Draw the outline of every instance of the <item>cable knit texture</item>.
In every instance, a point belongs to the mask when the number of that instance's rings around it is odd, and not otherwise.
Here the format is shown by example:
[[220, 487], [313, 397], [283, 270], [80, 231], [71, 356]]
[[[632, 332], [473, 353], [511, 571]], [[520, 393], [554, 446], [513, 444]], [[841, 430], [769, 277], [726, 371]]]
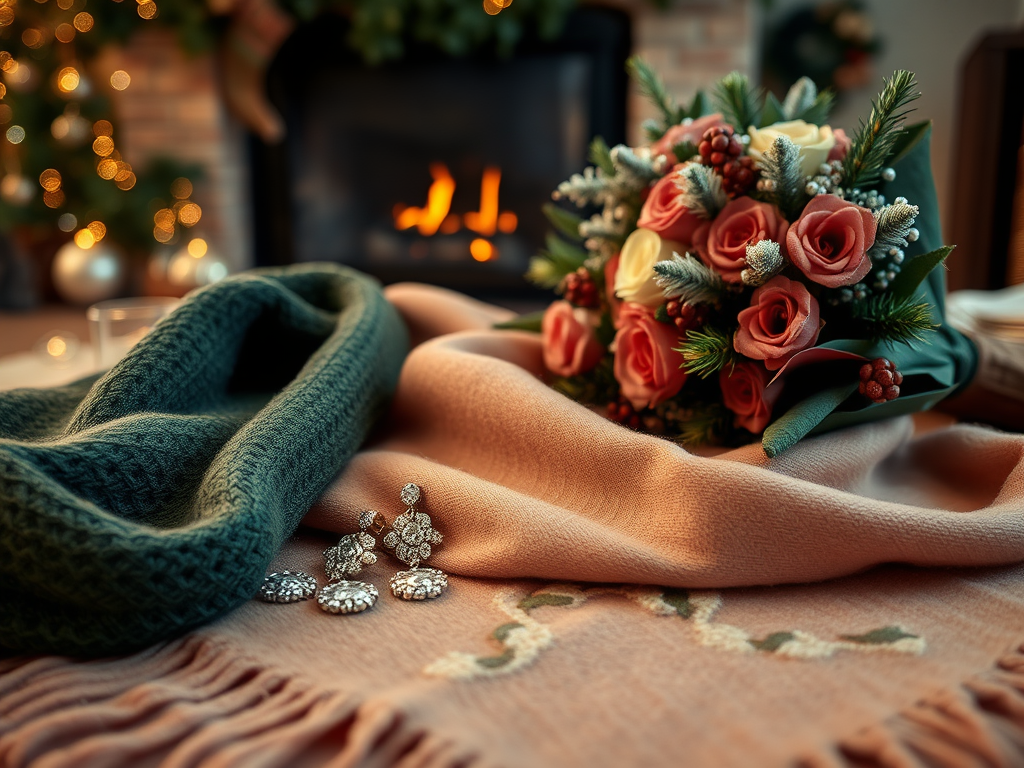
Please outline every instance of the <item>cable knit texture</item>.
[[363, 441], [384, 399], [392, 392], [409, 343], [402, 321], [371, 278], [332, 264], [245, 273], [195, 293], [104, 376], [49, 390], [24, 389], [0, 393], [0, 644], [7, 649], [95, 654], [131, 650], [193, 628], [241, 604], [256, 592], [270, 561], [312, 503]]

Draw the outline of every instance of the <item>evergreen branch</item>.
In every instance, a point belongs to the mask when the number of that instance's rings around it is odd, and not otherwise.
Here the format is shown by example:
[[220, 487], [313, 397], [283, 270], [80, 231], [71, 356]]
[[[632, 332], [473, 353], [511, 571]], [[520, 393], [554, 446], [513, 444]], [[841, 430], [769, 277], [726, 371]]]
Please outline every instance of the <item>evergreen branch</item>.
[[690, 141], [685, 141], [672, 146], [672, 152], [675, 158], [677, 164], [686, 162], [690, 160], [698, 154], [698, 146]]
[[713, 444], [721, 442], [728, 430], [730, 415], [729, 411], [720, 403], [713, 403], [700, 408], [694, 408], [679, 425], [679, 442], [687, 446]]
[[651, 67], [638, 56], [634, 56], [626, 61], [627, 72], [636, 84], [642, 95], [646, 98], [661, 112], [666, 129], [681, 122], [684, 116], [682, 111], [668, 93], [660, 79]]
[[573, 174], [570, 179], [559, 184], [556, 191], [552, 193], [552, 198], [556, 200], [567, 198], [573, 202], [579, 207], [594, 203], [602, 203], [612, 192], [613, 181], [601, 172], [592, 167], [586, 167], [582, 174]]
[[580, 234], [585, 238], [608, 238], [625, 240], [626, 231], [626, 221], [615, 218], [611, 211], [607, 209], [601, 213], [594, 214], [591, 218], [582, 222], [580, 226]]
[[545, 203], [542, 207], [542, 211], [550, 223], [564, 236], [573, 240], [578, 241], [582, 239], [580, 232], [580, 224], [584, 221], [581, 217], [559, 206], [552, 203]]
[[723, 279], [718, 274], [688, 253], [683, 256], [674, 253], [672, 259], [658, 262], [652, 267], [657, 275], [655, 280], [667, 299], [676, 298], [685, 303], [715, 303], [726, 289]]
[[762, 100], [761, 90], [751, 88], [747, 77], [739, 72], [733, 72], [724, 77], [716, 86], [713, 95], [713, 99], [727, 121], [733, 125], [739, 132], [745, 133], [749, 126], [759, 126], [760, 104]]
[[805, 189], [805, 180], [801, 166], [801, 150], [788, 136], [780, 135], [762, 155], [759, 164], [762, 169], [762, 177], [770, 183], [770, 196], [789, 221], [795, 221], [807, 200]]
[[654, 169], [649, 150], [645, 148], [638, 150], [639, 154], [625, 145], [619, 144], [611, 150], [610, 157], [615, 169], [615, 176], [616, 182], [623, 186], [639, 190], [644, 188], [651, 182], [661, 177], [661, 174]]
[[710, 168], [699, 163], [690, 163], [678, 173], [679, 178], [675, 182], [680, 191], [681, 203], [697, 215], [710, 220], [715, 218], [728, 201], [722, 186], [722, 178]]
[[658, 141], [665, 135], [666, 131], [657, 121], [650, 119], [642, 121], [641, 127], [648, 143], [652, 144]]
[[931, 308], [928, 303], [919, 303], [910, 298], [898, 298], [888, 294], [873, 297], [870, 301], [861, 303], [856, 311], [856, 316], [863, 321], [872, 342], [900, 342], [911, 345], [916, 341], [927, 342], [926, 333], [935, 330], [939, 326], [932, 321]]
[[685, 111], [684, 118], [688, 117], [692, 119], [696, 119], [710, 113], [711, 109], [709, 101], [706, 95], [702, 90], [698, 90], [695, 95], [690, 107]]
[[814, 103], [818, 95], [816, 86], [810, 78], [804, 76], [795, 82], [788, 91], [783, 101], [783, 119], [788, 120], [793, 120], [808, 110]]
[[819, 93], [812, 104], [805, 110], [797, 114], [793, 119], [799, 119], [812, 124], [820, 126], [826, 124], [827, 122], [836, 98], [835, 93], [830, 89], [825, 89]]
[[599, 136], [594, 138], [589, 147], [588, 158], [590, 162], [604, 174], [609, 177], [614, 176], [615, 170], [614, 165], [612, 162], [610, 150], [603, 137]]
[[763, 285], [782, 270], [785, 265], [785, 259], [781, 253], [780, 244], [774, 241], [765, 239], [746, 247], [746, 260], [747, 266], [741, 273], [741, 279], [745, 285], [756, 287]]
[[885, 252], [892, 248], [901, 248], [908, 245], [907, 237], [919, 213], [918, 206], [908, 204], [903, 198], [899, 198], [893, 204], [887, 205], [875, 211], [873, 215], [876, 225], [876, 234], [874, 243], [872, 247], [873, 251]]
[[903, 70], [897, 70], [891, 79], [887, 81], [877, 100], [873, 104], [868, 123], [862, 123], [844, 161], [844, 181], [849, 188], [865, 186], [879, 181], [883, 168], [903, 130], [904, 119], [911, 110], [903, 108], [921, 95], [915, 89], [917, 84], [913, 73]]
[[686, 341], [679, 347], [673, 349], [681, 354], [684, 360], [682, 365], [687, 373], [696, 374], [702, 378], [706, 378], [728, 365], [734, 365], [740, 360], [733, 348], [732, 334], [709, 326], [702, 331], [689, 330], [686, 335]]

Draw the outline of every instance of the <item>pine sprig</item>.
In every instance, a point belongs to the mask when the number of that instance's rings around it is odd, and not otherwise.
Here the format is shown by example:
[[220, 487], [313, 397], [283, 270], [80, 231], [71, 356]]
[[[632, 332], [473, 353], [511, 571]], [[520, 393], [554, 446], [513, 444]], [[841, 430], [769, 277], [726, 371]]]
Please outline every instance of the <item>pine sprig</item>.
[[739, 358], [733, 347], [732, 334], [716, 328], [706, 326], [703, 331], [688, 330], [685, 343], [673, 350], [680, 353], [684, 360], [682, 365], [688, 374], [696, 374], [702, 378], [706, 378], [728, 365], [735, 365]]
[[634, 56], [626, 61], [627, 72], [636, 84], [642, 95], [646, 98], [661, 112], [665, 129], [681, 122], [685, 116], [684, 112], [668, 93], [663, 83], [651, 67], [640, 56]]
[[744, 75], [735, 71], [724, 77], [716, 86], [713, 95], [713, 100], [727, 121], [743, 134], [749, 126], [760, 126], [760, 106], [763, 100], [761, 89], [751, 88], [748, 78]]
[[577, 173], [572, 175], [569, 180], [561, 182], [552, 194], [552, 199], [557, 200], [567, 198], [581, 208], [589, 204], [602, 204], [612, 194], [613, 180], [604, 174], [601, 170], [589, 166], [584, 169], [583, 174]]
[[914, 74], [904, 70], [897, 70], [891, 79], [885, 82], [885, 86], [873, 105], [868, 122], [862, 123], [845, 159], [843, 176], [846, 186], [853, 188], [869, 185], [878, 181], [883, 168], [903, 130], [904, 120], [911, 110], [904, 108], [920, 96]]
[[615, 169], [616, 181], [635, 188], [639, 190], [645, 188], [651, 181], [660, 178], [662, 174], [656, 171], [653, 166], [649, 151], [645, 147], [639, 154], [626, 145], [618, 144], [611, 150], [610, 157]]
[[703, 445], [720, 443], [728, 431], [731, 414], [721, 403], [713, 403], [706, 406], [693, 409], [679, 424], [679, 442], [684, 445], [689, 446]]
[[604, 174], [608, 176], [614, 176], [615, 170], [611, 155], [611, 151], [603, 137], [598, 136], [594, 138], [589, 147], [588, 158], [590, 162]]
[[657, 276], [654, 280], [662, 289], [666, 298], [678, 298], [681, 302], [702, 303], [715, 303], [726, 289], [724, 281], [719, 275], [688, 253], [683, 256], [674, 253], [672, 259], [658, 262], [653, 267]]
[[872, 342], [899, 342], [912, 345], [916, 342], [929, 342], [925, 335], [939, 326], [933, 322], [930, 305], [907, 298], [900, 299], [889, 294], [883, 294], [861, 304], [856, 314], [863, 323]]
[[542, 207], [543, 214], [559, 233], [573, 241], [579, 241], [583, 239], [580, 233], [580, 224], [584, 221], [581, 217], [553, 203], [545, 203]]
[[680, 191], [680, 198], [683, 205], [699, 216], [710, 220], [715, 218], [728, 201], [722, 186], [722, 178], [709, 167], [698, 163], [690, 163], [678, 173], [678, 177], [675, 182]]
[[781, 134], [763, 154], [759, 162], [763, 178], [768, 181], [769, 196], [789, 221], [795, 221], [805, 204], [808, 196], [804, 189], [805, 181], [801, 165], [801, 149], [787, 136]]
[[872, 250], [884, 252], [894, 247], [901, 248], [908, 245], [907, 237], [919, 213], [919, 206], [911, 205], [902, 198], [898, 198], [894, 203], [885, 206], [873, 213], [876, 225], [876, 235]]

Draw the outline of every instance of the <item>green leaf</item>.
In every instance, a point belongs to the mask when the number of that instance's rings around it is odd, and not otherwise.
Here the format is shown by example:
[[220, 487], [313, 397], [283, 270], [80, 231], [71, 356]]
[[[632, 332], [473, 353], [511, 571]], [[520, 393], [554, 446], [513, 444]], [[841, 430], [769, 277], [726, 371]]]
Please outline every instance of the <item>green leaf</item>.
[[666, 134], [666, 129], [656, 121], [652, 120], [646, 120], [642, 123], [641, 127], [649, 144], [653, 144], [662, 138]]
[[559, 233], [573, 241], [582, 242], [583, 238], [579, 233], [579, 225], [583, 222], [583, 218], [552, 202], [543, 204], [542, 210], [547, 219], [556, 229]]
[[692, 119], [696, 119], [703, 116], [711, 113], [711, 104], [704, 91], [698, 90], [695, 95], [689, 109], [685, 110], [683, 117], [688, 117]]
[[590, 162], [608, 176], [613, 177], [615, 173], [615, 168], [610, 155], [610, 149], [602, 136], [596, 136], [590, 144], [589, 153], [589, 158]]
[[749, 644], [758, 650], [766, 652], [775, 652], [784, 644], [794, 639], [795, 635], [791, 632], [776, 632], [769, 635], [762, 640], [756, 640], [752, 639], [748, 640]]
[[794, 445], [806, 435], [858, 389], [858, 381], [854, 380], [822, 389], [798, 402], [766, 428], [762, 438], [762, 445], [768, 458], [775, 457]]
[[932, 121], [924, 121], [905, 128], [893, 143], [889, 156], [884, 163], [888, 166], [894, 165], [902, 159], [925, 137], [932, 126]]
[[761, 118], [761, 127], [784, 121], [785, 118], [783, 105], [773, 93], [769, 92], [766, 96]]
[[689, 373], [693, 373], [705, 379], [728, 365], [733, 365], [740, 359], [733, 347], [732, 334], [715, 328], [706, 326], [704, 331], [687, 330], [686, 340], [681, 346], [673, 349], [682, 355], [684, 361], [681, 366]]
[[733, 72], [721, 79], [715, 89], [713, 96], [714, 101], [723, 114], [724, 118], [730, 123], [741, 133], [746, 133], [748, 126], [760, 126], [760, 112], [761, 90], [752, 88], [747, 77], [740, 72]]
[[494, 324], [493, 328], [507, 330], [520, 330], [540, 333], [545, 310], [539, 310], [534, 312], [521, 315], [510, 320]]
[[888, 626], [882, 628], [876, 629], [860, 635], [842, 635], [841, 638], [851, 642], [874, 645], [890, 644], [903, 639], [917, 639], [918, 636], [907, 632], [897, 626]]
[[818, 93], [813, 103], [804, 111], [794, 116], [794, 119], [799, 119], [818, 126], [826, 124], [835, 100], [835, 93], [830, 89], [826, 89]]
[[888, 293], [898, 299], [910, 299], [915, 295], [920, 285], [934, 269], [944, 262], [944, 261], [956, 246], [944, 246], [932, 251], [913, 258], [903, 264], [900, 272], [889, 285]]
[[682, 119], [682, 112], [668, 93], [660, 79], [651, 67], [640, 56], [634, 56], [626, 61], [626, 70], [636, 84], [642, 95], [646, 97], [661, 113], [666, 128], [676, 124]]
[[673, 324], [674, 320], [667, 314], [666, 304], [661, 304], [656, 307], [654, 316], [657, 321], [668, 324]]
[[585, 250], [564, 240], [554, 233], [548, 233], [546, 237], [547, 254], [557, 266], [563, 268], [566, 274], [576, 270], [583, 265], [588, 255]]
[[682, 163], [689, 160], [698, 154], [698, 146], [688, 140], [673, 146], [672, 151], [677, 163]]

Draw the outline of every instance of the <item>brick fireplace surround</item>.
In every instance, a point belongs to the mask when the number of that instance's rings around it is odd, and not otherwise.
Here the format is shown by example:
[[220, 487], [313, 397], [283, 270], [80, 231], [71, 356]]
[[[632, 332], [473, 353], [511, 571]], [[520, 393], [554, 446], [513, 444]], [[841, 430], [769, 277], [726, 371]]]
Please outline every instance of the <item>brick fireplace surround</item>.
[[[204, 178], [197, 186], [195, 197], [205, 211], [199, 231], [235, 270], [251, 266], [252, 243], [245, 131], [228, 113], [219, 94], [216, 56], [190, 57], [180, 51], [172, 35], [155, 29], [138, 34], [124, 50], [109, 53], [103, 68], [124, 69], [132, 75], [131, 87], [116, 95], [118, 142], [128, 162], [145, 167], [146, 159], [173, 151], [180, 159], [200, 163], [204, 169]], [[757, 10], [755, 0], [675, 0], [666, 11], [657, 10], [648, 0], [614, 0], [603, 5], [627, 11], [632, 18], [633, 51], [657, 68], [670, 92], [680, 100], [689, 100], [696, 90], [735, 69], [756, 77], [757, 45]], [[635, 92], [630, 93], [627, 106], [630, 144], [641, 143], [639, 123], [655, 114], [649, 104]]]

